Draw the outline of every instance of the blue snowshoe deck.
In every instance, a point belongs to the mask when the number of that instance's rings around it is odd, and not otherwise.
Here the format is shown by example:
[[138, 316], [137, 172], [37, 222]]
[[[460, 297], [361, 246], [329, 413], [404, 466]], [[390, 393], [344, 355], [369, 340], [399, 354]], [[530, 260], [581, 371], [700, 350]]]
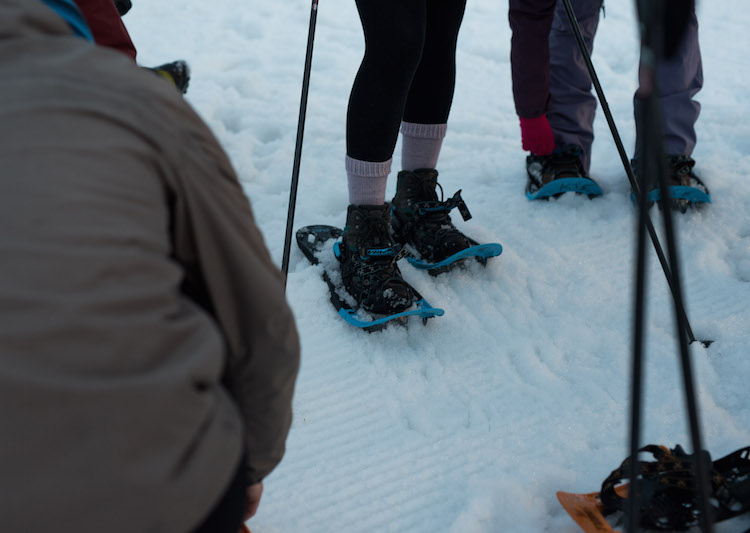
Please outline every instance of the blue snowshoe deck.
[[[681, 185], [679, 186], [670, 186], [669, 189], [670, 200], [685, 200], [692, 204], [711, 203], [711, 198], [710, 193], [699, 188], [690, 186]], [[659, 202], [661, 198], [661, 191], [658, 189], [653, 189], [648, 196], [648, 201], [651, 203]]]
[[502, 246], [498, 243], [477, 244], [474, 240], [469, 239], [474, 245], [461, 251], [438, 262], [432, 263], [424, 261], [422, 259], [411, 256], [407, 257], [408, 262], [417, 269], [426, 270], [432, 275], [436, 275], [449, 269], [458, 262], [472, 257], [484, 265], [488, 258], [499, 256], [502, 252]]
[[433, 307], [411, 286], [416, 302], [412, 309], [390, 315], [381, 315], [358, 309], [356, 305], [348, 303], [343, 294], [347, 294], [342, 285], [334, 282], [335, 276], [332, 271], [338, 268], [338, 261], [335, 257], [333, 248], [341, 238], [343, 232], [340, 228], [324, 225], [314, 225], [301, 228], [296, 232], [296, 238], [299, 248], [312, 265], [322, 264], [324, 269], [322, 277], [329, 287], [330, 301], [338, 313], [347, 323], [370, 332], [380, 330], [393, 321], [406, 325], [407, 318], [414, 316], [422, 318], [423, 322], [430, 318], [444, 315], [444, 310]]
[[589, 178], [581, 177], [566, 177], [556, 179], [551, 181], [540, 188], [535, 190], [531, 187], [532, 182], [529, 179], [529, 185], [527, 185], [526, 195], [529, 200], [541, 200], [556, 197], [567, 192], [573, 192], [588, 195], [590, 199], [604, 194], [600, 187], [596, 182]]

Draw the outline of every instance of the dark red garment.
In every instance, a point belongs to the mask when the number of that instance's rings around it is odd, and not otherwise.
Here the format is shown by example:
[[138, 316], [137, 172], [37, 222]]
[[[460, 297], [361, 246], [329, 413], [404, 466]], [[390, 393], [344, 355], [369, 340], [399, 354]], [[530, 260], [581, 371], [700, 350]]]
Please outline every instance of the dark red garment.
[[115, 5], [112, 0], [74, 0], [81, 11], [92, 32], [96, 44], [118, 50], [130, 57], [135, 61], [136, 57], [136, 49], [123, 23]]
[[530, 118], [541, 117], [547, 110], [549, 96], [550, 78], [549, 67], [550, 63], [549, 40], [550, 29], [553, 21], [556, 0], [509, 0], [509, 20], [512, 31], [511, 64], [513, 91], [516, 110], [519, 117]]

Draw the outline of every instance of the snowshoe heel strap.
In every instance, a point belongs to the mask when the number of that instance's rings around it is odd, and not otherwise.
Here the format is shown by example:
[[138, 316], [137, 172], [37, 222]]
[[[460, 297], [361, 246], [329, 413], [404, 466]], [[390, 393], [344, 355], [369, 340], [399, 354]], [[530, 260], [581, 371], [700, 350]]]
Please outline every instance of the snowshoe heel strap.
[[458, 190], [450, 200], [449, 198], [448, 204], [451, 204], [457, 207], [464, 221], [467, 221], [472, 218], [472, 216], [465, 202], [461, 196], [461, 190]]
[[415, 203], [414, 206], [419, 215], [424, 215], [429, 213], [448, 212], [455, 208], [458, 208], [463, 220], [466, 221], [472, 218], [472, 216], [465, 202], [461, 196], [461, 190], [459, 190], [448, 201], [424, 201]]

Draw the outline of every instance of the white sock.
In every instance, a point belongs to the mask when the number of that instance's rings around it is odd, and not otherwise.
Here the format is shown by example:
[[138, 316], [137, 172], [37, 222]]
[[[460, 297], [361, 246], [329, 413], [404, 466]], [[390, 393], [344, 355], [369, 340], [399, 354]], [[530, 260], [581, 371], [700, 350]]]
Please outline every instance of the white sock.
[[441, 148], [447, 129], [447, 124], [424, 124], [401, 122], [402, 142], [402, 169], [410, 171], [422, 168], [435, 169]]
[[390, 172], [392, 159], [381, 162], [372, 162], [353, 159], [347, 155], [345, 162], [348, 183], [349, 197], [349, 203], [356, 205], [381, 205], [385, 203], [385, 191], [388, 176]]

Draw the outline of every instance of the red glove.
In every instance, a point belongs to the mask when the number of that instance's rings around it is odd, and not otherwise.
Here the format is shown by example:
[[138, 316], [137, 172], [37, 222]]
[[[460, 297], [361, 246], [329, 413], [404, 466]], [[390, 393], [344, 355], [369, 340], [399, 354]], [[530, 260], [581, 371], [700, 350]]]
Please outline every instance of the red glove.
[[545, 115], [535, 118], [527, 118], [519, 117], [522, 140], [522, 146], [524, 150], [529, 151], [534, 155], [538, 155], [542, 156], [551, 154], [555, 147], [554, 136], [550, 125]]

